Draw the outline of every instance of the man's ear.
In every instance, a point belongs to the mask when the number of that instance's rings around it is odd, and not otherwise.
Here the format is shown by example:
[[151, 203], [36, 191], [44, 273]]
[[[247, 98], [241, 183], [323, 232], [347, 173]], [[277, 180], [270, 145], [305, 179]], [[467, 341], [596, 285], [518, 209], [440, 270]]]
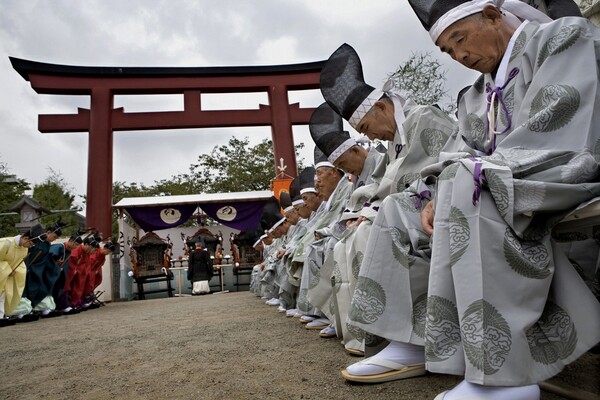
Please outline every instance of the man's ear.
[[502, 19], [502, 14], [500, 10], [494, 6], [490, 4], [488, 4], [483, 8], [482, 13], [484, 20], [487, 20], [493, 24], [500, 22]]
[[379, 100], [377, 100], [372, 107], [377, 108], [381, 111], [385, 111], [388, 106], [385, 101]]
[[353, 146], [351, 149], [355, 155], [360, 157], [362, 153], [361, 149], [362, 150], [366, 150], [359, 146]]

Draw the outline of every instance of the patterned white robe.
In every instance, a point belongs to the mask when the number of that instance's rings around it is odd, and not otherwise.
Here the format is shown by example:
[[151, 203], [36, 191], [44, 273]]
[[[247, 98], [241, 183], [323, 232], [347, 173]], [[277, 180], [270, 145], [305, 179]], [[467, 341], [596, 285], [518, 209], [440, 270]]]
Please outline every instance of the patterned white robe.
[[551, 236], [551, 229], [565, 213], [600, 193], [598, 161], [600, 157], [600, 95], [598, 77], [600, 31], [587, 20], [580, 18], [563, 18], [541, 26], [531, 22], [515, 33], [516, 40], [513, 50], [505, 55], [507, 78], [501, 93], [507, 111], [501, 105], [496, 109], [497, 131], [507, 133], [496, 136], [497, 147], [489, 157], [492, 145], [486, 134], [486, 93], [498, 86], [490, 74], [483, 75], [463, 97], [459, 109], [460, 132], [470, 146], [479, 151], [481, 156], [446, 163], [438, 181], [425, 331], [427, 369], [434, 372], [464, 375], [469, 382], [487, 385], [511, 386], [535, 383], [553, 376], [600, 340], [600, 305], [568, 259], [563, 249]]
[[[357, 247], [347, 255], [349, 266], [359, 264], [360, 268], [354, 290], [346, 301], [350, 303], [346, 329], [356, 338], [365, 338], [367, 346], [376, 345], [379, 337], [423, 345], [424, 315], [429, 259], [429, 238], [421, 231], [420, 210], [434, 194], [433, 182], [428, 186], [420, 179], [415, 180], [410, 187], [406, 189], [406, 181], [420, 177], [420, 169], [437, 162], [442, 150], [457, 150], [457, 124], [436, 107], [415, 105], [408, 102], [405, 107], [406, 119], [402, 126], [408, 145], [406, 155], [390, 163], [382, 184], [372, 199], [372, 206], [364, 209], [362, 214], [373, 221], [368, 240], [354, 241], [364, 248]], [[418, 322], [413, 323], [413, 308], [420, 310]], [[413, 333], [413, 326], [417, 326], [418, 334]]]
[[[321, 204], [322, 210], [321, 218], [315, 223], [313, 231], [309, 230], [305, 237], [304, 247], [305, 251], [301, 282], [297, 303], [298, 309], [307, 314], [317, 314], [321, 311], [308, 299], [308, 291], [316, 286], [319, 281], [319, 270], [322, 263], [327, 245], [331, 237], [338, 237], [339, 231], [337, 224], [342, 213], [351, 194], [353, 185], [344, 174], [328, 201]], [[315, 232], [319, 232], [321, 239], [316, 241], [314, 235]]]

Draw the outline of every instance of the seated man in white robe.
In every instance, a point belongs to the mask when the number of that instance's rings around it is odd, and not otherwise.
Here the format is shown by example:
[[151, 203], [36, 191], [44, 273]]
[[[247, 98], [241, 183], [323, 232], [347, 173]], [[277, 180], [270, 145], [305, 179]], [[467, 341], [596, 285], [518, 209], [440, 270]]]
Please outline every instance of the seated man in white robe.
[[[377, 186], [376, 181], [382, 177], [374, 173], [375, 170], [384, 170], [387, 159], [384, 146], [373, 146], [366, 150], [344, 130], [341, 116], [333, 111], [327, 103], [323, 103], [313, 114], [309, 126], [311, 134], [316, 146], [324, 153], [329, 162], [352, 177], [354, 184], [354, 189], [349, 201], [360, 209], [375, 192]], [[334, 321], [336, 307], [330, 303], [332, 290], [330, 280], [334, 267], [333, 253], [341, 238], [347, 239], [350, 232], [346, 230], [346, 223], [338, 220], [335, 227], [326, 234], [329, 238], [325, 247], [320, 247], [321, 251], [316, 251], [314, 257], [316, 262], [314, 270], [315, 277], [319, 281], [310, 287], [308, 293], [309, 300], [320, 308], [330, 321]], [[336, 337], [334, 327], [330, 327], [320, 333], [322, 337]], [[363, 353], [362, 344], [354, 344], [351, 348]], [[336, 264], [343, 270], [345, 276], [346, 267], [345, 262]], [[344, 336], [347, 346], [351, 339]], [[349, 280], [344, 280], [339, 284], [346, 285]], [[328, 259], [328, 266], [324, 265]]]
[[276, 256], [277, 252], [281, 246], [281, 238], [274, 235], [272, 228], [279, 220], [284, 219], [280, 212], [280, 208], [278, 200], [273, 196], [264, 206], [260, 221], [260, 226], [267, 236], [263, 241], [267, 245], [263, 260], [264, 268], [262, 268], [260, 276], [260, 281], [262, 297], [266, 297], [266, 305], [279, 306], [278, 294], [279, 289], [276, 283], [277, 277], [277, 272], [275, 262], [277, 260]]
[[[408, 219], [420, 224], [419, 210], [433, 194], [433, 189], [419, 179], [421, 168], [438, 162], [438, 156], [446, 143], [456, 141], [456, 123], [435, 106], [423, 106], [405, 100], [388, 84], [384, 90], [378, 90], [364, 82], [361, 61], [351, 45], [343, 44], [331, 55], [321, 73], [321, 90], [326, 101], [358, 131], [373, 139], [389, 141], [388, 164], [373, 174], [378, 176], [371, 184], [358, 190], [369, 190], [367, 203], [353, 205], [353, 211], [359, 215], [351, 229], [357, 232], [346, 240], [346, 249], [336, 248], [340, 258], [345, 257], [346, 270], [340, 273], [340, 286], [337, 297], [339, 309], [348, 310], [349, 321], [341, 321], [347, 350], [363, 340], [368, 348], [379, 345], [382, 337], [392, 342], [403, 336], [396, 336], [397, 326], [392, 295], [396, 293], [405, 277], [399, 263], [406, 258], [425, 258], [428, 264], [429, 253], [421, 250], [423, 241], [428, 242], [425, 234], [416, 229], [398, 230], [389, 228]], [[348, 380], [373, 383], [397, 379], [424, 373], [424, 355], [412, 357], [412, 349], [399, 350], [397, 344], [391, 343], [379, 356], [349, 367], [341, 373]], [[415, 370], [403, 371], [405, 363], [420, 365]], [[390, 299], [386, 307], [380, 300], [387, 295]], [[426, 293], [426, 285], [412, 294]], [[386, 310], [385, 315], [372, 315]], [[384, 366], [371, 365], [377, 361]]]
[[[311, 212], [304, 204], [300, 192], [300, 184], [302, 175], [304, 170], [290, 183], [289, 194], [281, 192], [280, 199], [286, 219], [291, 226], [287, 234], [288, 238], [284, 249], [279, 250], [277, 256], [281, 261], [280, 263], [283, 270], [280, 279], [285, 280], [291, 285], [289, 295], [292, 298], [283, 298], [284, 302], [286, 317], [300, 317], [303, 315], [296, 307], [301, 274], [301, 269], [297, 269], [298, 265], [293, 265], [291, 260], [299, 241], [303, 238], [307, 231], [307, 225]], [[310, 178], [314, 180], [314, 171]], [[291, 269], [296, 267], [295, 274]], [[288, 296], [287, 292], [284, 296]]]
[[[335, 167], [319, 149], [315, 147], [314, 157], [315, 163], [315, 171], [314, 188], [321, 203], [316, 213], [313, 229], [308, 231], [303, 240], [302, 253], [298, 250], [294, 257], [295, 262], [301, 255], [303, 262], [302, 278], [298, 301], [298, 308], [307, 315], [301, 318], [303, 322], [311, 323], [306, 328], [318, 330], [330, 325], [326, 319], [314, 320], [323, 317], [321, 310], [308, 300], [308, 289], [317, 283], [320, 256], [335, 229], [335, 225], [344, 209], [352, 189], [352, 184], [343, 172]], [[304, 195], [309, 188], [301, 189]], [[303, 197], [305, 203], [311, 200]]]
[[267, 261], [268, 265], [268, 269], [273, 269], [275, 278], [273, 283], [277, 292], [276, 296], [266, 303], [269, 305], [278, 306], [278, 312], [286, 312], [288, 305], [292, 300], [291, 299], [293, 289], [287, 278], [287, 271], [281, 260], [280, 254], [283, 249], [284, 251], [289, 238], [287, 234], [291, 225], [286, 221], [286, 217], [278, 209], [273, 211], [269, 224], [264, 226], [269, 234], [275, 239], [273, 243], [273, 251]]
[[426, 367], [433, 372], [463, 375], [466, 379], [453, 389], [440, 394], [436, 399], [451, 400], [473, 398], [538, 400], [540, 396], [538, 382], [550, 378], [600, 340], [600, 305], [549, 233], [562, 216], [582, 203], [600, 194], [598, 157], [600, 145], [600, 96], [598, 74], [600, 31], [584, 18], [568, 17], [552, 21], [545, 15], [521, 2], [408, 0], [437, 46], [460, 64], [483, 73], [462, 98], [458, 110], [459, 132], [471, 149], [472, 158], [449, 159], [422, 174], [439, 174], [436, 197], [423, 211], [424, 231], [432, 234], [432, 252], [424, 330]]
[[306, 296], [301, 296], [302, 277], [304, 268], [305, 254], [305, 247], [315, 240], [314, 231], [322, 218], [324, 213], [323, 202], [319, 196], [315, 187], [315, 171], [314, 167], [306, 167], [292, 183], [290, 187], [291, 194], [293, 197], [293, 205], [301, 219], [303, 228], [288, 245], [283, 259], [286, 264], [289, 282], [298, 288], [298, 292], [296, 300], [296, 308], [291, 310], [291, 315], [297, 318], [305, 318], [300, 321], [304, 323], [309, 322], [314, 318], [307, 316], [312, 311], [312, 307], [306, 301]]
[[[261, 270], [262, 262], [254, 266], [251, 275], [250, 283], [249, 287], [249, 291], [253, 293], [258, 297], [261, 297], [260, 290], [260, 274]], [[256, 233], [253, 237], [255, 241], [252, 246], [254, 249], [262, 255], [264, 251], [264, 246], [263, 239], [260, 234]]]

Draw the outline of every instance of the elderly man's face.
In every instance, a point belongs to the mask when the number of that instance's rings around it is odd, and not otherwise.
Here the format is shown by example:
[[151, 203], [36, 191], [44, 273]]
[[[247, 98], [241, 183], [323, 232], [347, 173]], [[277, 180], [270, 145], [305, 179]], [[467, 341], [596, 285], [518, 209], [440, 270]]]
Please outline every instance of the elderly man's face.
[[357, 125], [356, 130], [365, 135], [371, 140], [379, 139], [377, 140], [393, 141], [397, 128], [397, 124], [394, 115], [394, 108], [393, 103], [389, 100], [378, 100], [360, 121]]
[[281, 237], [287, 234], [288, 230], [289, 230], [290, 224], [286, 221], [285, 221], [277, 227], [273, 232], [273, 235], [276, 237]]
[[353, 146], [342, 154], [334, 163], [337, 168], [341, 169], [347, 173], [354, 175], [360, 175], [363, 169], [365, 161], [368, 155], [368, 151], [361, 147], [356, 145], [357, 146]]
[[468, 68], [484, 73], [492, 73], [498, 68], [514, 30], [503, 20], [500, 12], [494, 6], [486, 6], [482, 13], [470, 16], [456, 22], [446, 29], [439, 37], [436, 44], [443, 52], [447, 53], [454, 59]]
[[315, 178], [315, 185], [318, 191], [320, 198], [324, 201], [328, 199], [335, 189], [341, 178], [340, 174], [338, 172], [335, 168], [327, 167], [320, 167], [316, 169]]
[[312, 211], [305, 203], [301, 203], [303, 204], [293, 206], [298, 214], [299, 217], [306, 219], [309, 217]]
[[296, 208], [295, 207], [289, 211], [286, 212], [285, 215], [287, 222], [291, 225], [295, 225], [297, 224], [300, 217]]
[[309, 210], [309, 214], [310, 216], [310, 212], [315, 211], [317, 210], [319, 206], [322, 201], [315, 192], [307, 192], [302, 194], [302, 199], [304, 202], [304, 208], [306, 208]]
[[278, 239], [282, 236], [280, 229], [279, 231], [279, 227], [278, 227], [272, 231], [271, 230], [271, 235], [274, 239]]

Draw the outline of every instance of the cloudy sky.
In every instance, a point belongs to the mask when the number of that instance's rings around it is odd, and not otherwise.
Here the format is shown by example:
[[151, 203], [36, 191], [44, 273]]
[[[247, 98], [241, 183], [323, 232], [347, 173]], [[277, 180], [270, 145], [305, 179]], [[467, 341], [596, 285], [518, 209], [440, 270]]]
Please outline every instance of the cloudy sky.
[[[291, 64], [325, 60], [338, 47], [345, 42], [353, 46], [361, 57], [367, 82], [379, 88], [388, 76], [415, 51], [430, 52], [447, 68], [448, 89], [453, 96], [473, 79], [473, 73], [454, 63], [434, 47], [405, 0], [254, 0], [99, 0], [81, 1], [1, 0], [0, 6], [0, 161], [6, 164], [11, 172], [33, 184], [42, 182], [49, 174], [49, 167], [61, 174], [77, 194], [85, 194], [87, 182], [87, 133], [41, 134], [37, 129], [37, 114], [74, 113], [78, 107], [89, 108], [88, 96], [37, 95], [30, 86], [10, 65], [8, 56], [48, 63], [85, 66], [177, 66], [181, 67]], [[200, 154], [207, 153], [216, 145], [226, 143], [231, 136], [247, 137], [253, 145], [270, 136], [270, 127], [255, 128], [120, 132], [114, 133], [114, 180], [149, 184], [186, 171]], [[158, 96], [139, 98], [117, 96], [114, 107], [125, 107], [125, 111], [181, 110], [183, 101], [179, 96]], [[262, 98], [254, 96], [202, 96], [203, 108], [257, 108], [259, 103], [266, 103], [266, 93]], [[294, 127], [294, 141], [307, 144], [302, 155], [308, 162], [312, 161], [313, 144], [306, 126]], [[317, 106], [323, 101], [318, 92], [291, 94], [289, 102], [300, 102], [302, 106]]]

